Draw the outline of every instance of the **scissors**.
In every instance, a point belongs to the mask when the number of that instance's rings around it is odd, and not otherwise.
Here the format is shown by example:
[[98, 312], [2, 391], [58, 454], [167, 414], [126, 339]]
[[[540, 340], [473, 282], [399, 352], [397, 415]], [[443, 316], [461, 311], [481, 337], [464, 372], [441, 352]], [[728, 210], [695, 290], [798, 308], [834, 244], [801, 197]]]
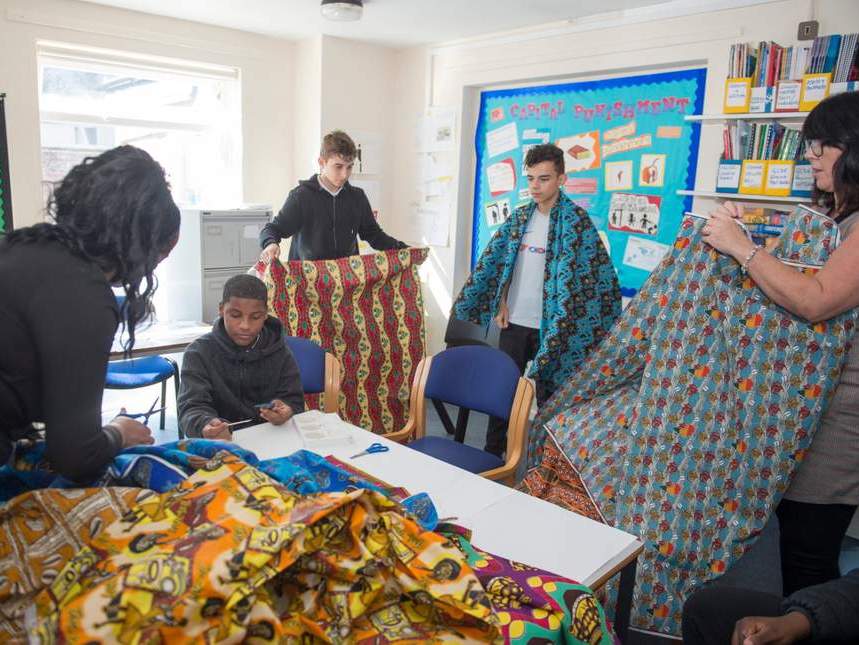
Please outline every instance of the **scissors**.
[[148, 411], [144, 413], [132, 413], [134, 414], [126, 413], [120, 415], [133, 419], [142, 418], [142, 424], [147, 425], [149, 418], [154, 414], [164, 411], [167, 407], [162, 407], [157, 409], [154, 407], [158, 404], [159, 398], [158, 396], [153, 403]]
[[353, 459], [362, 456], [370, 454], [382, 453], [386, 452], [390, 450], [390, 448], [377, 442], [370, 445], [363, 451], [356, 454], [351, 457]]

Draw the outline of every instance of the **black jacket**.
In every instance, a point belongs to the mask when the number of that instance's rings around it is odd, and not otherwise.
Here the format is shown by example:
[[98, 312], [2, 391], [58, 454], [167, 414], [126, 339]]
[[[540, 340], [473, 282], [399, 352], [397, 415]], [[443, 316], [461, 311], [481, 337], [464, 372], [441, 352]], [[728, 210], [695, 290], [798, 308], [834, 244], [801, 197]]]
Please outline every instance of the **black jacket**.
[[272, 243], [279, 243], [282, 238], [293, 236], [288, 260], [313, 260], [334, 259], [358, 254], [357, 236], [366, 241], [376, 250], [386, 250], [406, 247], [406, 245], [387, 235], [376, 221], [364, 191], [346, 182], [336, 197], [319, 184], [318, 175], [309, 179], [301, 181], [297, 187], [291, 191], [279, 213], [260, 233], [259, 241], [262, 249]]
[[0, 240], [0, 415], [0, 467], [7, 462], [14, 441], [26, 435], [36, 420], [46, 424], [46, 455], [54, 470], [65, 477], [80, 482], [86, 482], [99, 475], [121, 448], [122, 438], [117, 429], [102, 427], [101, 406], [109, 354], [119, 318], [116, 300], [104, 275], [97, 265], [74, 254], [56, 241], [9, 244]]
[[825, 583], [804, 588], [794, 593], [783, 601], [781, 610], [784, 614], [799, 610], [808, 617], [812, 627], [810, 642], [859, 643], [859, 569], [854, 569], [842, 577]]
[[251, 419], [263, 422], [254, 406], [277, 398], [289, 405], [296, 415], [304, 410], [304, 397], [297, 363], [284, 341], [282, 325], [278, 319], [268, 316], [256, 345], [252, 348], [239, 347], [229, 338], [221, 318], [215, 322], [212, 331], [193, 342], [184, 352], [178, 405], [180, 426], [189, 437], [200, 437], [202, 429], [211, 419], [217, 417], [230, 422]]

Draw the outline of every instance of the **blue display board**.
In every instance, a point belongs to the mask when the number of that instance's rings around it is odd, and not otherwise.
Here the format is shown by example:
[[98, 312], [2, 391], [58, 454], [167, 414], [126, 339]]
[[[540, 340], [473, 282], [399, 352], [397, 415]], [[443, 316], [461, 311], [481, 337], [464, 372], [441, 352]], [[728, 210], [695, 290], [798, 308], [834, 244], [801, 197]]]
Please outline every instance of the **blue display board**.
[[492, 235], [516, 207], [530, 200], [522, 164], [526, 151], [535, 144], [551, 142], [564, 149], [567, 178], [564, 190], [571, 199], [587, 210], [610, 252], [625, 296], [634, 295], [674, 240], [684, 211], [691, 207], [691, 198], [676, 195], [677, 189], [691, 189], [694, 185], [700, 129], [699, 124], [683, 120], [685, 115], [702, 113], [706, 69], [696, 69], [613, 79], [482, 92], [476, 136], [477, 167], [473, 219], [472, 268]]

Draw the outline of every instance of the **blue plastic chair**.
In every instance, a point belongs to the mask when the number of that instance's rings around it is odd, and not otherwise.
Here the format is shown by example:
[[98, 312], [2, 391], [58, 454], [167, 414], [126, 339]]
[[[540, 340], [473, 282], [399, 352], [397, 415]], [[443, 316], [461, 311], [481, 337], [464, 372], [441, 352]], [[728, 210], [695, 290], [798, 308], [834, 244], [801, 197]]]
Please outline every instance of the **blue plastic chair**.
[[[166, 383], [171, 377], [174, 379], [175, 393], [178, 401], [179, 385], [179, 368], [174, 360], [162, 356], [149, 356], [109, 362], [107, 372], [105, 385], [106, 389], [134, 389], [161, 383], [161, 407], [166, 408]], [[160, 429], [165, 429], [165, 409], [160, 412]], [[179, 428], [179, 438], [185, 438], [181, 428]]]
[[[176, 400], [178, 402], [179, 386], [179, 368], [174, 360], [161, 356], [148, 356], [109, 362], [106, 376], [105, 389], [135, 389], [161, 383], [161, 396], [160, 429], [165, 430], [166, 414], [166, 381], [172, 377], [174, 381]], [[125, 300], [125, 295], [116, 295], [117, 303], [121, 311]], [[177, 433], [180, 439], [185, 438], [180, 426]]]
[[291, 336], [285, 336], [285, 341], [295, 359], [299, 369], [304, 394], [323, 394], [323, 411], [330, 412], [338, 412], [340, 389], [340, 363], [334, 355], [326, 351], [315, 342], [306, 338]]
[[[432, 357], [426, 357], [419, 364], [415, 375], [410, 401], [408, 422], [402, 430], [386, 435], [390, 439], [401, 442], [416, 450], [493, 480], [513, 481], [516, 469], [524, 454], [530, 410], [534, 395], [534, 388], [530, 381], [521, 377], [514, 361], [502, 351], [487, 346], [467, 345], [447, 349]], [[506, 461], [490, 453], [444, 437], [426, 436], [426, 399], [433, 399], [508, 420]]]

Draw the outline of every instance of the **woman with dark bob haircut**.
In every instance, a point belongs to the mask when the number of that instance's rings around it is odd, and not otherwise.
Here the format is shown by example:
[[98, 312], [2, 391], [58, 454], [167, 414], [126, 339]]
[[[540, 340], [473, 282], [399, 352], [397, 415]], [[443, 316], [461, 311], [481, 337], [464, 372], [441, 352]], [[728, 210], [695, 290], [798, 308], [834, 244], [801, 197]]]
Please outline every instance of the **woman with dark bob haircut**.
[[[75, 482], [87, 482], [98, 476], [121, 448], [154, 442], [147, 426], [121, 415], [102, 427], [101, 406], [109, 351], [121, 320], [128, 352], [133, 347], [135, 326], [152, 311], [151, 299], [156, 286], [153, 272], [178, 241], [180, 217], [161, 167], [146, 152], [131, 146], [121, 146], [81, 162], [56, 186], [48, 207], [52, 223], [42, 223], [10, 232], [0, 244], [0, 467], [10, 461], [16, 441], [33, 435], [34, 424], [44, 423], [46, 456], [54, 472]], [[124, 303], [119, 307], [111, 286], [121, 287], [125, 293]]]
[[[748, 239], [734, 222], [742, 210], [728, 203], [715, 210], [702, 232], [710, 246], [746, 265], [750, 276], [772, 301], [809, 322], [824, 321], [859, 305], [859, 119], [859, 93], [853, 92], [830, 96], [813, 109], [804, 122], [805, 156], [811, 163], [815, 185], [814, 202], [839, 224], [844, 240], [816, 275], [805, 275], [781, 263]], [[776, 511], [779, 520], [784, 595], [789, 596], [812, 586], [821, 597], [818, 604], [828, 597], [828, 611], [844, 616], [859, 607], [859, 575], [838, 580], [840, 546], [859, 500], [859, 342], [855, 338], [837, 387], [816, 431], [810, 448]], [[732, 625], [727, 614], [738, 609], [738, 618], [757, 612], [750, 597], [728, 601], [717, 587], [699, 593], [688, 602], [690, 616], [718, 603], [722, 623]], [[736, 624], [738, 643], [755, 630], [790, 629], [794, 637], [807, 637], [811, 628], [808, 620], [793, 614], [776, 619], [748, 619]], [[853, 620], [848, 642], [859, 642], [859, 621]], [[684, 635], [692, 642], [706, 642], [687, 636], [684, 625]], [[770, 604], [778, 609], [781, 598]], [[829, 596], [820, 595], [831, 586]], [[811, 633], [812, 641], [822, 635]], [[712, 642], [719, 641], [714, 632]]]

